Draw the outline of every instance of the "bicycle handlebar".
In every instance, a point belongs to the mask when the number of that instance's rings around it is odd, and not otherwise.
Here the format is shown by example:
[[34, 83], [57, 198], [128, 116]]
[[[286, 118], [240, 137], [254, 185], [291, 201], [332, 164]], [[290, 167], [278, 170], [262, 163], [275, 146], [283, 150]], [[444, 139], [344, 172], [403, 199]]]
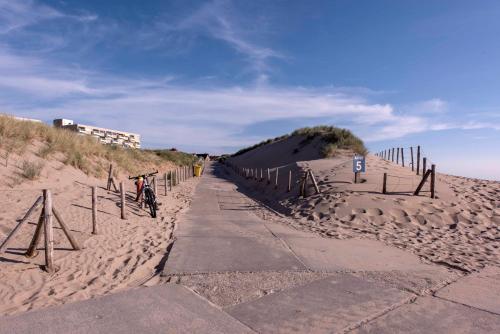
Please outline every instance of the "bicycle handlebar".
[[138, 179], [140, 177], [146, 178], [147, 177], [152, 176], [156, 174], [158, 174], [158, 169], [157, 171], [146, 174], [144, 174], [136, 176], [129, 176], [129, 179]]

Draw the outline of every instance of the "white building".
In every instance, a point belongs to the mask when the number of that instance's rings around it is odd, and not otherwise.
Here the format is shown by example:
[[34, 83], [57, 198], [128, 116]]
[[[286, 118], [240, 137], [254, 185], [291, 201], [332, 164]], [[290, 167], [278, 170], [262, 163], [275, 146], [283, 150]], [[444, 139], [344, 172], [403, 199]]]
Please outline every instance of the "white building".
[[131, 148], [140, 148], [140, 135], [138, 134], [103, 128], [92, 126], [80, 124], [75, 124], [72, 120], [66, 119], [55, 119], [53, 122], [54, 126], [57, 127], [66, 129], [77, 132], [83, 135], [88, 135], [94, 137], [102, 143], [107, 144], [113, 144]]

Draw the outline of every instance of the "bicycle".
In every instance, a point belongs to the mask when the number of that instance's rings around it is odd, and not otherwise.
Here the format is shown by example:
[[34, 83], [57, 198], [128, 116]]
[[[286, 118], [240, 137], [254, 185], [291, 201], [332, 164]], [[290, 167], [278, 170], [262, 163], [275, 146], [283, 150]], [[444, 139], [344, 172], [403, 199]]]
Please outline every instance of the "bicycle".
[[148, 177], [155, 175], [159, 172], [158, 171], [150, 173], [136, 176], [132, 177], [129, 176], [129, 179], [133, 179], [137, 180], [142, 177], [144, 181], [143, 182], [142, 188], [141, 192], [144, 199], [145, 204], [149, 207], [151, 217], [156, 219], [156, 212], [158, 209], [158, 204], [156, 200], [156, 196], [153, 190], [150, 186], [148, 179]]

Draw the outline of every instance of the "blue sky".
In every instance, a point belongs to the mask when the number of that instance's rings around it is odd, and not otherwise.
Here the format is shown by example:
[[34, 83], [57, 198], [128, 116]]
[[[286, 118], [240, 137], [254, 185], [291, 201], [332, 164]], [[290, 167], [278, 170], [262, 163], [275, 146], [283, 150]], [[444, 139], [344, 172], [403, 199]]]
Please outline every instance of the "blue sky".
[[50, 121], [56, 117], [142, 133], [145, 147], [175, 147], [189, 151], [229, 152], [261, 140], [288, 132], [298, 127], [325, 124], [347, 127], [363, 138], [372, 153], [387, 147], [419, 145], [442, 172], [500, 180], [500, 41], [500, 2], [496, 1], [281, 1], [183, 1], [22, 1], [0, 0], [0, 111]]

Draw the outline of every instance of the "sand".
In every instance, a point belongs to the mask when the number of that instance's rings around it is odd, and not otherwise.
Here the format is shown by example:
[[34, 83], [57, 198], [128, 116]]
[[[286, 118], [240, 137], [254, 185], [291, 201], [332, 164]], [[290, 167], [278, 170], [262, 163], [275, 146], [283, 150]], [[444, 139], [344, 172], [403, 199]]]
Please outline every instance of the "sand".
[[[127, 220], [120, 220], [119, 194], [104, 190], [106, 180], [88, 177], [80, 171], [52, 160], [46, 164], [40, 181], [23, 181], [6, 175], [16, 175], [12, 171], [17, 162], [12, 159], [10, 168], [0, 167], [0, 175], [5, 176], [0, 191], [0, 243], [7, 236], [44, 188], [48, 187], [52, 190], [54, 204], [61, 213], [72, 233], [83, 249], [79, 251], [73, 251], [58, 224], [54, 221], [55, 263], [58, 270], [52, 277], [42, 269], [44, 262], [43, 241], [39, 244], [39, 256], [29, 259], [23, 255], [29, 245], [39, 213], [40, 208], [23, 227], [9, 245], [5, 253], [0, 254], [0, 315], [8, 315], [28, 310], [86, 299], [138, 286], [155, 276], [163, 262], [178, 215], [188, 208], [194, 187], [197, 182], [194, 178], [182, 183], [165, 197], [161, 187], [159, 191], [160, 210], [156, 219], [151, 218], [145, 208], [141, 209], [133, 199], [135, 195], [133, 182], [126, 180], [127, 198]], [[92, 184], [98, 186], [98, 235], [91, 235], [91, 188]], [[124, 180], [127, 175], [119, 175], [118, 179]]]
[[[420, 196], [411, 196], [423, 176], [417, 176], [408, 166], [404, 167], [371, 155], [367, 156], [367, 173], [362, 175], [362, 183], [353, 184], [352, 155], [341, 154], [335, 158], [290, 162], [290, 155], [279, 161], [280, 153], [267, 147], [266, 151], [260, 148], [229, 161], [241, 167], [262, 169], [271, 168], [271, 186], [264, 181], [246, 179], [231, 173], [231, 178], [242, 186], [242, 190], [284, 215], [283, 222], [295, 228], [316, 233], [328, 238], [365, 238], [379, 240], [387, 244], [413, 252], [425, 260], [469, 273], [489, 265], [500, 266], [500, 182], [458, 177], [437, 173], [436, 182], [437, 199], [431, 199], [429, 183], [424, 186]], [[310, 184], [307, 190], [307, 198], [298, 198], [298, 180], [306, 169], [312, 169], [322, 193], [317, 195]], [[389, 175], [388, 194], [382, 194], [382, 180], [384, 171]], [[274, 171], [277, 166], [279, 170], [278, 190], [274, 188]], [[292, 171], [292, 192], [286, 192], [289, 171]], [[296, 143], [281, 143], [281, 150], [288, 145], [293, 147]], [[276, 165], [265, 164], [266, 158], [272, 160]], [[311, 146], [303, 150], [315, 150]]]

